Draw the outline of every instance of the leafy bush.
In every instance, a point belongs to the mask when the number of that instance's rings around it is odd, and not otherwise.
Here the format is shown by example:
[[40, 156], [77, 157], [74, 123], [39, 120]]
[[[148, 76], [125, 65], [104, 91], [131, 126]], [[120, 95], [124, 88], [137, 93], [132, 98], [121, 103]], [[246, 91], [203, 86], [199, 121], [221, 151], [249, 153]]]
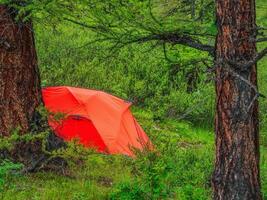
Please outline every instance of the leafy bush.
[[201, 142], [197, 143], [192, 143], [188, 141], [184, 141], [175, 135], [168, 133], [165, 134], [161, 133], [161, 135], [157, 136], [156, 142], [157, 150], [138, 153], [136, 159], [130, 160], [128, 165], [131, 166], [133, 177], [132, 181], [122, 182], [116, 185], [110, 195], [110, 199], [137, 199], [146, 200], [169, 199], [202, 199], [208, 199], [210, 195], [209, 190], [210, 185], [209, 180], [211, 175], [212, 165], [212, 155], [208, 152], [213, 149], [202, 149], [201, 146], [202, 146]]
[[135, 199], [142, 200], [146, 200], [146, 193], [144, 188], [138, 183], [140, 182], [121, 182], [123, 183], [119, 183], [115, 189], [110, 193], [109, 198], [111, 200], [137, 200]]

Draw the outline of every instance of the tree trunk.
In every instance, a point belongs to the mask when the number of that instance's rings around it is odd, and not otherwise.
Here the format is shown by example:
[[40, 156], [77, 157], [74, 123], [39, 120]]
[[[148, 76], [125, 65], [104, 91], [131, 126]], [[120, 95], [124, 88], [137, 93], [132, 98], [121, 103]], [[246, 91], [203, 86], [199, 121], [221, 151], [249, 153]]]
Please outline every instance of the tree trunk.
[[236, 63], [246, 62], [253, 59], [256, 55], [256, 47], [255, 40], [256, 36], [255, 11], [255, 0], [216, 0], [217, 21], [218, 31], [216, 46], [216, 56], [215, 61], [217, 66], [216, 71], [216, 92], [217, 96], [216, 105], [216, 118], [215, 122], [216, 136], [216, 157], [215, 170], [213, 176], [213, 188], [215, 200], [262, 200], [261, 191], [259, 165], [259, 139], [258, 116], [257, 87], [257, 70], [255, 65], [247, 68], [240, 66]]
[[0, 84], [0, 136], [9, 136], [13, 129], [19, 128], [21, 133], [29, 131], [31, 120], [32, 120], [36, 109], [41, 104], [41, 91], [39, 75], [37, 63], [37, 59], [31, 22], [24, 23], [15, 21], [16, 11], [1, 4], [0, 9]]
[[[17, 11], [4, 5], [0, 5], [0, 137], [9, 137], [14, 129], [18, 130], [20, 134], [31, 133], [37, 133], [44, 128], [47, 128], [47, 120], [43, 121], [36, 109], [42, 102], [41, 90], [35, 45], [34, 39], [33, 28], [31, 21], [25, 22], [15, 20]], [[10, 159], [24, 163], [28, 171], [34, 171], [41, 163], [50, 157], [42, 151], [42, 141], [38, 140], [39, 141], [25, 142], [19, 142], [16, 146], [13, 151], [7, 153], [6, 151], [2, 152], [0, 156], [5, 157], [7, 154]], [[46, 150], [52, 150], [62, 147], [63, 141], [51, 133], [46, 141]], [[54, 161], [61, 161], [61, 166], [63, 161], [59, 159], [54, 159]]]

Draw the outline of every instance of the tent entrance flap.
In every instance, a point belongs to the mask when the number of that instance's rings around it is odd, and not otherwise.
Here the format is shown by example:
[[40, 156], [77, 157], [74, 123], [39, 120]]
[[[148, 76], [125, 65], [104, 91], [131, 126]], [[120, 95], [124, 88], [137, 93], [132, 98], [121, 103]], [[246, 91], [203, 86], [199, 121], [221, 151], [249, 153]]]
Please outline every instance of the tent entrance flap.
[[106, 152], [107, 148], [105, 144], [97, 130], [91, 120], [88, 119], [84, 117], [77, 115], [72, 115], [63, 120], [60, 126], [57, 127], [55, 131], [61, 137], [67, 141], [70, 141], [76, 139], [82, 144], [87, 147], [94, 148], [98, 151], [102, 152]]

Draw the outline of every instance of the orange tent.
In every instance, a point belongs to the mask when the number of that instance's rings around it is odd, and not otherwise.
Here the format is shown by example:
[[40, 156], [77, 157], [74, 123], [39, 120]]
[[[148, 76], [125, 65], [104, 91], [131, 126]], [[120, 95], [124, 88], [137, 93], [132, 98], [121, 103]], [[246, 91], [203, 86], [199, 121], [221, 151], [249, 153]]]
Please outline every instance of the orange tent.
[[100, 91], [62, 86], [60, 87], [49, 87], [43, 89], [43, 99], [46, 107], [50, 112], [57, 113], [65, 113], [64, 119], [60, 123], [50, 119], [49, 120], [50, 125], [57, 135], [67, 141], [77, 138], [85, 147], [95, 148], [100, 152], [106, 152], [112, 154], [123, 154], [133, 156], [132, 147], [142, 150], [150, 142], [148, 137], [132, 115], [129, 108], [132, 104], [109, 94]]

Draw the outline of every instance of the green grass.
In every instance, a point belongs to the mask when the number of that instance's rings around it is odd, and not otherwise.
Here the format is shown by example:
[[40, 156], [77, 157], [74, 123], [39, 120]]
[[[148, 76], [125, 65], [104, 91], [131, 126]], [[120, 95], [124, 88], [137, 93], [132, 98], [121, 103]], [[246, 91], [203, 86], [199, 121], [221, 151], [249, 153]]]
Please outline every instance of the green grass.
[[[108, 199], [115, 196], [113, 199], [131, 200], [133, 195], [142, 195], [144, 191], [149, 195], [149, 199], [173, 199], [186, 200], [190, 199], [197, 200], [206, 200], [211, 198], [210, 179], [213, 167], [214, 139], [212, 132], [201, 128], [194, 127], [186, 122], [178, 122], [170, 119], [160, 122], [154, 121], [152, 113], [135, 108], [134, 113], [137, 118], [150, 136], [161, 155], [155, 160], [149, 158], [149, 156], [142, 158], [139, 157], [135, 160], [121, 156], [110, 156], [98, 154], [89, 154], [84, 163], [74, 165], [62, 174], [47, 172], [10, 177], [2, 193], [2, 200], [100, 200]], [[261, 172], [262, 173], [263, 191], [266, 198], [267, 188], [267, 166], [266, 147], [262, 147]], [[146, 180], [152, 177], [160, 184], [151, 189], [149, 185], [152, 183]], [[166, 191], [171, 194], [166, 196]]]
[[[116, 189], [117, 185], [135, 181], [139, 179], [133, 171], [133, 166], [138, 166], [135, 162], [139, 162], [137, 157], [137, 161], [132, 160], [123, 156], [110, 156], [98, 154], [92, 154], [87, 157], [85, 163], [79, 165], [75, 165], [70, 169], [66, 171], [64, 175], [48, 172], [17, 176], [8, 180], [8, 185], [6, 186], [2, 195], [3, 200], [52, 200], [50, 199], [63, 200], [87, 199], [96, 200], [107, 199], [110, 193]], [[173, 120], [167, 120], [161, 123], [153, 121], [153, 116], [151, 113], [139, 110], [135, 110], [135, 114], [156, 145], [163, 157], [174, 168], [169, 173], [176, 177], [168, 181], [172, 182], [170, 186], [174, 188], [173, 193], [173, 198], [184, 197], [195, 195], [202, 195], [201, 199], [209, 198], [210, 192], [208, 185], [208, 180], [211, 170], [212, 163], [209, 162], [212, 158], [213, 140], [213, 133], [193, 127], [187, 123], [177, 122]], [[178, 151], [168, 150], [162, 144], [164, 139], [172, 139], [171, 143], [174, 144]], [[169, 137], [162, 137], [162, 135], [169, 135]], [[173, 155], [168, 155], [171, 151]], [[141, 160], [139, 164], [145, 161]]]
[[125, 167], [119, 163], [107, 163], [109, 160], [101, 156], [90, 156], [86, 164], [86, 167], [78, 166], [70, 172], [64, 176], [49, 172], [33, 174], [14, 178], [10, 183], [10, 186], [3, 192], [3, 199], [11, 200], [35, 200], [39, 199], [46, 200], [53, 200], [66, 199], [72, 200], [77, 199], [105, 199], [110, 188], [110, 185], [117, 182], [129, 179], [129, 173]]

